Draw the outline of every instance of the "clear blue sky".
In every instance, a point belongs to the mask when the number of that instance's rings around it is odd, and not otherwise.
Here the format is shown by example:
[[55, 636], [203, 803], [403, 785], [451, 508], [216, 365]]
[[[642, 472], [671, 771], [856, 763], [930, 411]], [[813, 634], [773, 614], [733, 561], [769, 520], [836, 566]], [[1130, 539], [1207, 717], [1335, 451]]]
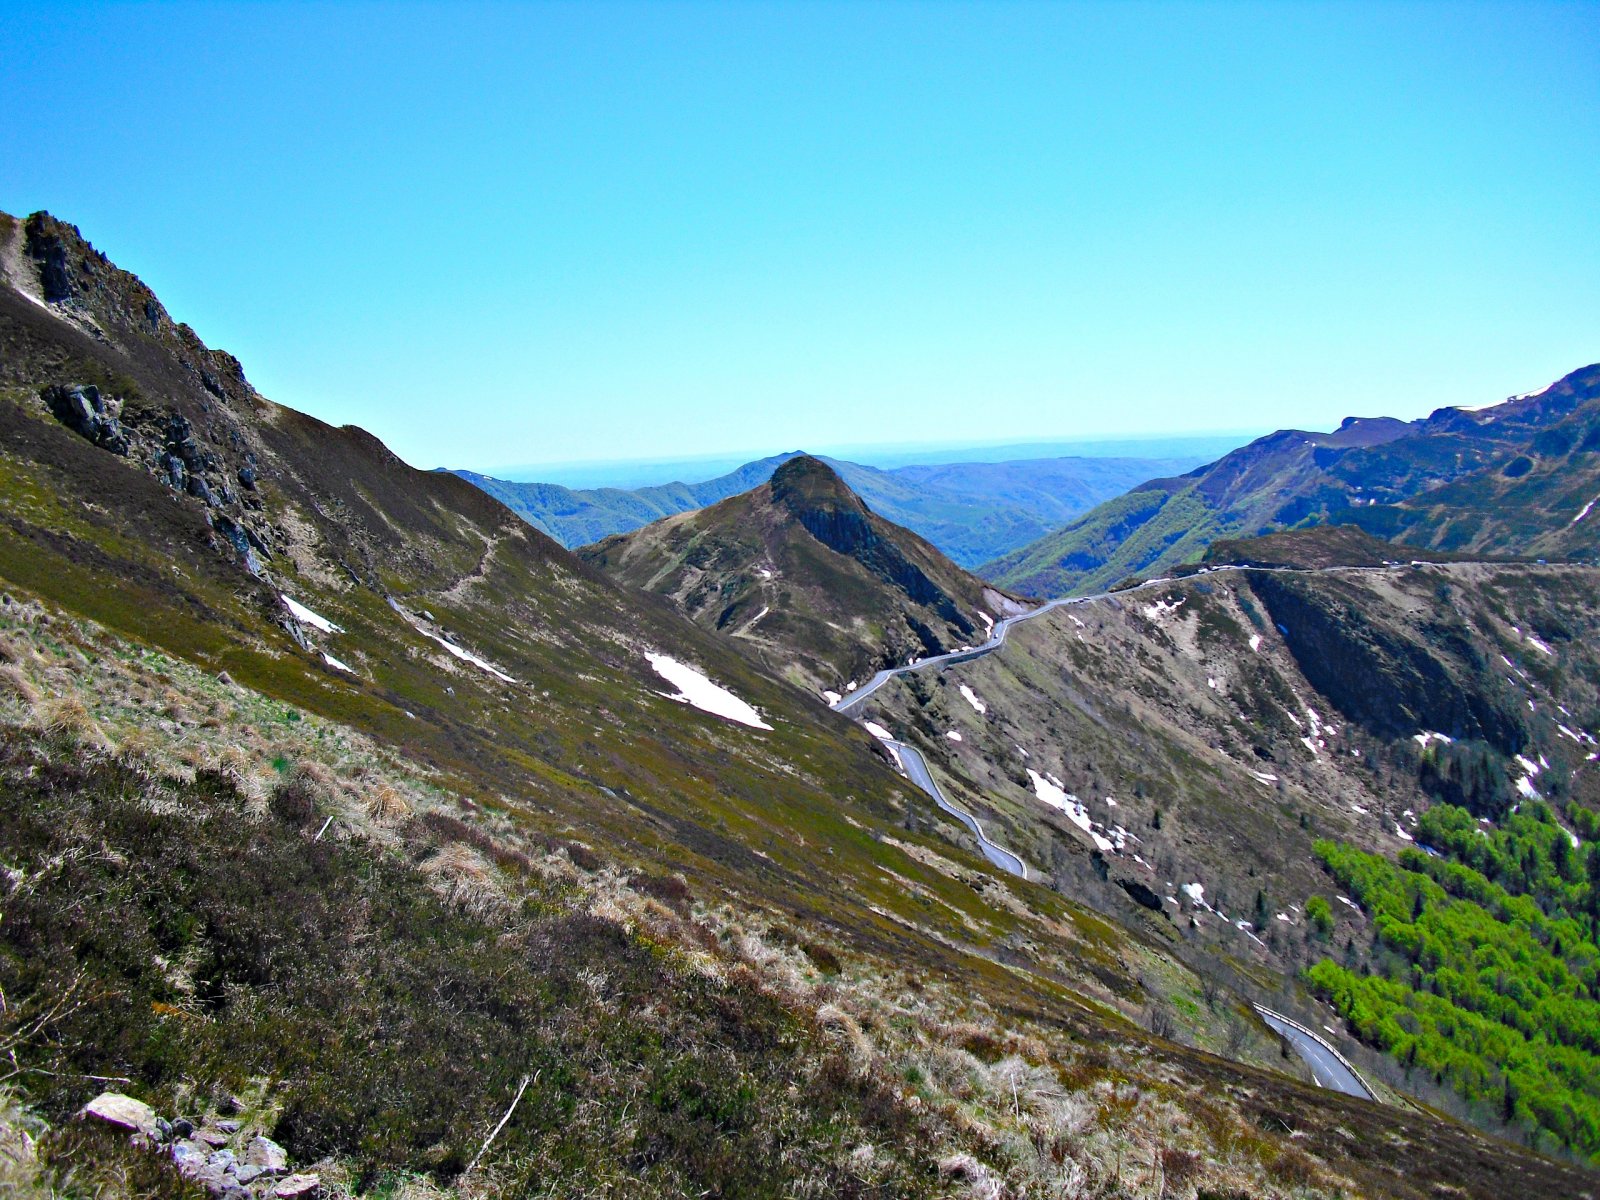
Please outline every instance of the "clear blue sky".
[[264, 394], [331, 420], [368, 426], [413, 464], [474, 466], [773, 450], [840, 443], [1005, 440], [1336, 423], [1346, 413], [1419, 415], [1441, 404], [1490, 402], [1600, 358], [1600, 4], [958, 4], [76, 5], [2, 5], [0, 208], [52, 210], [145, 280], [210, 343], [237, 353]]

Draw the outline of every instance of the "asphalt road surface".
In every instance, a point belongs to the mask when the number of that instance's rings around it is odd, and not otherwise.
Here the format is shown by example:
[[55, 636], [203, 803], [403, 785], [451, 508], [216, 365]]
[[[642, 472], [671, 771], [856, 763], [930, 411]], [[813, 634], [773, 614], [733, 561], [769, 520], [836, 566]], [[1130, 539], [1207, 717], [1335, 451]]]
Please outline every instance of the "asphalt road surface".
[[1027, 878], [1026, 868], [1018, 856], [991, 841], [985, 834], [974, 817], [949, 802], [942, 793], [921, 753], [911, 746], [898, 742], [888, 742], [898, 753], [910, 779], [933, 799], [942, 810], [957, 818], [974, 833], [986, 858], [993, 864], [1014, 875]]
[[1256, 1005], [1256, 1010], [1265, 1022], [1288, 1041], [1291, 1046], [1309, 1065], [1318, 1086], [1368, 1100], [1376, 1099], [1363, 1082], [1347, 1067], [1324, 1041], [1268, 1010]]

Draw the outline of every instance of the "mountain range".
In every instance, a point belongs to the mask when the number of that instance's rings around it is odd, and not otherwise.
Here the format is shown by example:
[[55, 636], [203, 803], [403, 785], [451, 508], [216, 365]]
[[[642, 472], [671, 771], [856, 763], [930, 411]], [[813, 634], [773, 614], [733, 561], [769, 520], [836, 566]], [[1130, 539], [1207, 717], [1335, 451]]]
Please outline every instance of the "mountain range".
[[[1436, 1111], [1471, 1062], [1440, 1060], [1435, 1009], [1374, 1009], [1377, 985], [1456, 987], [1420, 950], [1461, 932], [1450, 905], [1407, 875], [1392, 914], [1376, 866], [1348, 858], [1401, 840], [1361, 808], [1388, 770], [1419, 803], [1467, 800], [1514, 838], [1504, 763], [1527, 757], [1555, 821], [1583, 822], [1593, 688], [1589, 568], [1459, 564], [1345, 575], [1305, 569], [1204, 575], [1031, 618], [988, 657], [898, 678], [870, 698], [872, 716], [923, 749], [945, 782], [1033, 862], [1026, 878], [993, 870], [960, 824], [897, 770], [897, 751], [784, 678], [782, 651], [811, 684], [871, 665], [873, 619], [907, 656], [963, 642], [1013, 606], [851, 491], [844, 473], [800, 456], [742, 495], [597, 548], [585, 562], [466, 479], [408, 468], [373, 436], [279, 406], [70, 225], [44, 214], [0, 220], [0, 1005], [0, 1183], [20, 1195], [554, 1195], [1319, 1197], [1371, 1195], [1575, 1196], [1595, 1190], [1582, 1129], [1554, 1127], [1594, 983], [1573, 856], [1555, 877], [1553, 824], [1508, 845], [1500, 904], [1544, 931], [1505, 950], [1504, 972], [1538, 961], [1524, 1004], [1557, 1014], [1541, 1077], [1520, 1059], [1476, 1057], [1506, 1119], [1486, 1132]], [[1250, 1002], [1292, 1012], [1351, 1051], [1402, 1064], [1371, 1103], [1323, 1090]], [[1345, 897], [1331, 968], [1220, 928], [1254, 881], [1306, 918], [1287, 939], [1314, 950], [1311, 888]], [[1173, 834], [1139, 893], [1135, 837], [1158, 821]], [[743, 620], [768, 583], [793, 623]], [[1420, 1106], [1405, 1070], [1439, 1080]]]
[[1312, 524], [1350, 523], [1404, 544], [1453, 551], [1592, 559], [1600, 552], [1600, 527], [1590, 520], [1590, 503], [1600, 496], [1600, 364], [1570, 373], [1545, 389], [1488, 406], [1439, 409], [1419, 421], [1349, 418], [1332, 434], [1279, 430], [1183, 476], [1148, 481], [1033, 543], [977, 568], [985, 577], [1026, 594], [1044, 596], [1097, 590], [1132, 575], [1153, 574], [1202, 556], [1212, 542]]
[[[929, 465], [907, 465], [888, 470], [822, 457], [875, 512], [925, 537], [959, 565], [969, 568], [1034, 541], [1100, 503], [1157, 474], [1200, 466], [1199, 458], [1068, 457]], [[660, 518], [711, 505], [765, 483], [781, 464], [801, 453], [796, 451], [750, 462], [723, 476], [697, 483], [673, 483], [632, 489], [602, 488], [577, 490], [553, 484], [512, 482], [467, 471], [455, 472], [495, 497], [562, 545], [572, 549], [641, 527]]]

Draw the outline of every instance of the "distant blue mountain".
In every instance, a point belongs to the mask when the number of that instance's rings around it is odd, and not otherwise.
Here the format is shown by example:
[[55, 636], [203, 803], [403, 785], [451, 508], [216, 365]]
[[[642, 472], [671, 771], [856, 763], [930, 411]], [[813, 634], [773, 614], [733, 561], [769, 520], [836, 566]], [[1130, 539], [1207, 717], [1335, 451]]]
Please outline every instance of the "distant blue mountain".
[[[1209, 461], [1201, 457], [1147, 458], [1064, 457], [1008, 461], [903, 466], [887, 470], [829, 458], [824, 459], [875, 512], [925, 537], [958, 564], [969, 568], [1024, 546], [1108, 500], [1150, 479], [1182, 473]], [[575, 489], [556, 484], [508, 481], [464, 470], [453, 472], [487, 492], [568, 548], [589, 544], [677, 513], [702, 508], [765, 483], [779, 466], [802, 452], [796, 451], [749, 462], [729, 473], [697, 483], [676, 482], [632, 489], [609, 488]]]

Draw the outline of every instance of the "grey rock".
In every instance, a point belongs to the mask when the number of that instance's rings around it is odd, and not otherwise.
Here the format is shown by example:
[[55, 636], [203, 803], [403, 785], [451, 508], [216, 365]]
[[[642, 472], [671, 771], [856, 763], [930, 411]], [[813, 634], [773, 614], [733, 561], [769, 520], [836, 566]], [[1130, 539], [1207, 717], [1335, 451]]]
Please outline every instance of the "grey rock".
[[264, 1171], [271, 1173], [280, 1173], [286, 1170], [288, 1165], [288, 1156], [285, 1149], [265, 1136], [258, 1136], [251, 1139], [245, 1151], [245, 1162], [252, 1166], [260, 1167]]
[[127, 455], [130, 444], [128, 436], [96, 387], [92, 385], [53, 386], [44, 390], [42, 397], [54, 416], [65, 425], [97, 445], [120, 455]]
[[186, 1175], [214, 1194], [220, 1194], [235, 1185], [224, 1169], [204, 1163], [199, 1169]]
[[206, 1168], [211, 1152], [211, 1146], [185, 1138], [174, 1143], [170, 1151], [171, 1158], [181, 1173], [188, 1177]]
[[233, 1172], [234, 1178], [242, 1185], [249, 1185], [260, 1177], [272, 1173], [260, 1166], [248, 1164], [237, 1165]]
[[240, 485], [246, 489], [252, 491], [256, 490], [257, 480], [257, 474], [251, 467], [247, 466], [239, 469], [237, 476]]
[[228, 1135], [215, 1127], [208, 1126], [197, 1131], [194, 1136], [194, 1140], [204, 1143], [214, 1149], [225, 1145], [228, 1140]]
[[278, 1200], [309, 1200], [320, 1191], [320, 1177], [315, 1173], [297, 1173], [286, 1178], [274, 1189], [273, 1194]]
[[220, 1119], [215, 1123], [217, 1128], [222, 1131], [230, 1134], [238, 1132], [240, 1125], [240, 1120], [230, 1118], [228, 1119]]
[[171, 1124], [171, 1131], [173, 1136], [180, 1139], [190, 1137], [194, 1131], [194, 1124], [186, 1118], [178, 1117]]
[[231, 1150], [223, 1148], [215, 1151], [208, 1158], [208, 1165], [221, 1168], [225, 1171], [236, 1163], [236, 1156]]
[[122, 1129], [152, 1137], [159, 1132], [158, 1119], [154, 1109], [141, 1101], [121, 1093], [105, 1092], [93, 1099], [80, 1110], [79, 1117], [92, 1118]]

